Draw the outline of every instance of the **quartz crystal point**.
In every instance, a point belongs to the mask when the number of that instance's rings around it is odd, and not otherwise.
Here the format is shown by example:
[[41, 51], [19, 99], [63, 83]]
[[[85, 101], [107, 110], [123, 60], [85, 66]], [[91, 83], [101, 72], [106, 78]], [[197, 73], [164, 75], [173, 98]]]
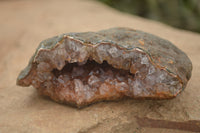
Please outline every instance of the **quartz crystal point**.
[[97, 32], [68, 33], [50, 38], [41, 42], [35, 53], [30, 60], [28, 65], [19, 75], [17, 79], [17, 84], [21, 86], [29, 86], [31, 85], [36, 88], [41, 95], [45, 95], [58, 102], [65, 103], [81, 107], [99, 101], [116, 100], [127, 97], [134, 98], [161, 99], [168, 99], [176, 97], [186, 86], [187, 83], [191, 76], [192, 64], [187, 55], [170, 42], [151, 34], [140, 31], [127, 28], [113, 28], [111, 29], [104, 30]]

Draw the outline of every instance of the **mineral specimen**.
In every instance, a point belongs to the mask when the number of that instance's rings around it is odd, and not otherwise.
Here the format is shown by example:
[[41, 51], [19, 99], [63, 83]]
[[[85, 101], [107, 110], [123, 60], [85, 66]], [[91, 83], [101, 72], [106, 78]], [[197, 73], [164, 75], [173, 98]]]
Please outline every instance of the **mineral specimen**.
[[113, 29], [103, 30], [98, 32], [68, 33], [42, 41], [30, 61], [28, 65], [20, 74], [17, 80], [17, 84], [21, 86], [27, 86], [31, 85], [37, 89], [40, 94], [47, 96], [58, 102], [71, 104], [80, 107], [99, 101], [108, 100], [115, 100], [126, 97], [137, 98], [160, 99], [169, 99], [175, 97], [185, 88], [187, 83], [191, 76], [192, 67], [192, 63], [185, 53], [168, 41], [147, 33], [140, 31], [127, 28], [111, 28]]

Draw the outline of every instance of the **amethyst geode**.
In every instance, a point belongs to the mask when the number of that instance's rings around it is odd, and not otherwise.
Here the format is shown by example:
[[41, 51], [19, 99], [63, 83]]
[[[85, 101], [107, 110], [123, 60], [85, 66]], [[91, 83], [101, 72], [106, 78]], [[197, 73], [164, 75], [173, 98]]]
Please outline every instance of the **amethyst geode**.
[[127, 28], [111, 28], [113, 29], [103, 30], [98, 32], [68, 33], [42, 41], [30, 61], [28, 65], [20, 74], [17, 80], [17, 84], [21, 86], [27, 86], [31, 85], [37, 89], [40, 94], [47, 96], [56, 101], [75, 105], [79, 107], [103, 100], [115, 100], [126, 97], [137, 98], [160, 99], [167, 99], [175, 97], [185, 88], [187, 83], [191, 76], [192, 64], [187, 55], [167, 40], [162, 39], [156, 36], [140, 31]]

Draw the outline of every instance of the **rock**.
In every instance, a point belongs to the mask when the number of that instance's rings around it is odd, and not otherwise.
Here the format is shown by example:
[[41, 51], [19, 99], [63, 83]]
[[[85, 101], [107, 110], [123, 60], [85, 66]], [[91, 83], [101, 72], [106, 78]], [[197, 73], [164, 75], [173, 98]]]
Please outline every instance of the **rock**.
[[[0, 2], [0, 41], [1, 45], [0, 54], [0, 126], [0, 132], [5, 133], [11, 133], [15, 132], [26, 133], [63, 133], [67, 132], [72, 133], [134, 133], [157, 133], [161, 132], [174, 133], [193, 133], [188, 130], [174, 128], [173, 122], [183, 122], [193, 120], [200, 121], [200, 100], [199, 96], [200, 92], [199, 86], [200, 72], [200, 67], [199, 63], [200, 57], [199, 50], [200, 34], [179, 30], [157, 22], [118, 12], [101, 4], [96, 1], [91, 1], [73, 0], [69, 1], [59, 0], [40, 1], [26, 0], [21, 0], [15, 1], [5, 0]], [[139, 100], [129, 99], [112, 102], [101, 102], [85, 108], [79, 109], [56, 103], [39, 95], [34, 87], [21, 87], [16, 85], [16, 79], [19, 73], [27, 64], [28, 60], [32, 55], [40, 41], [44, 39], [55, 35], [73, 31], [77, 32], [92, 31], [96, 31], [112, 27], [118, 27], [123, 26], [132, 27], [165, 38], [169, 40], [188, 55], [192, 61], [193, 67], [192, 76], [185, 89], [179, 96], [173, 99], [157, 101], [153, 100]], [[143, 117], [155, 120], [167, 121], [162, 123], [162, 126], [158, 127], [160, 121], [157, 121], [157, 126], [152, 127], [148, 121], [137, 122], [136, 116], [143, 120]], [[51, 81], [44, 85], [48, 87], [47, 92], [50, 91]], [[69, 77], [65, 76], [59, 78], [64, 81], [68, 81]], [[182, 126], [193, 128], [199, 125], [188, 126], [186, 123]], [[173, 121], [170, 125], [163, 125], [169, 121]], [[99, 71], [93, 71], [96, 73], [105, 72], [103, 70]], [[73, 94], [68, 90], [61, 94], [69, 93]], [[48, 65], [43, 64], [46, 68], [50, 69]], [[120, 74], [118, 80], [123, 80]], [[150, 73], [155, 71], [152, 67]], [[130, 67], [130, 64], [127, 64], [126, 68]], [[129, 55], [125, 54], [122, 59]], [[144, 126], [139, 124], [142, 122]], [[175, 82], [171, 84], [177, 84]]]
[[[191, 76], [192, 64], [187, 55], [171, 43], [156, 36], [140, 31], [127, 28], [111, 28], [113, 29], [103, 30], [98, 32], [68, 33], [61, 35], [42, 41], [30, 61], [28, 67], [21, 72], [17, 80], [17, 85], [26, 86], [32, 85], [39, 90], [40, 94], [47, 96], [62, 103], [67, 103], [81, 107], [98, 101], [107, 100], [116, 100], [125, 97], [138, 98], [167, 99], [175, 97], [177, 95], [185, 88], [187, 83]], [[52, 82], [51, 91], [46, 92], [46, 82]], [[71, 80], [65, 81], [59, 78], [60, 76], [65, 77], [66, 74]], [[72, 89], [71, 93], [60, 94], [66, 92], [65, 89]], [[94, 70], [99, 71], [103, 70], [105, 72], [95, 73]], [[44, 75], [54, 75], [54, 77], [49, 80], [49, 76]], [[123, 76], [123, 80], [119, 81], [119, 75]], [[32, 84], [32, 80], [37, 81], [38, 84]], [[128, 82], [129, 77], [132, 77], [132, 82]], [[71, 99], [70, 95], [76, 96]], [[97, 85], [93, 86], [93, 81]], [[70, 84], [69, 88], [65, 87]], [[84, 62], [83, 65], [79, 63]], [[85, 89], [86, 84], [88, 87]], [[125, 64], [131, 64], [126, 66]], [[136, 71], [132, 71], [133, 68]], [[83, 55], [82, 53], [87, 53]]]

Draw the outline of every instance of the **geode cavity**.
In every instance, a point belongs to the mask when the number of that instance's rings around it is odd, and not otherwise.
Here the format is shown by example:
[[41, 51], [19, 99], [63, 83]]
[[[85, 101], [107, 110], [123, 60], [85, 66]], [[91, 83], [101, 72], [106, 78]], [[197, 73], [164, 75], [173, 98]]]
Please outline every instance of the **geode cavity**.
[[40, 94], [47, 96], [56, 101], [75, 105], [79, 107], [103, 100], [116, 100], [124, 97], [139, 98], [162, 99], [167, 99], [175, 97], [185, 88], [187, 83], [191, 76], [192, 67], [192, 63], [185, 53], [168, 41], [147, 33], [140, 31], [127, 28], [114, 28], [97, 32], [71, 33], [64, 34], [42, 41], [30, 61], [28, 65], [20, 74], [17, 80], [17, 84], [21, 86], [27, 86], [32, 85], [38, 90]]

